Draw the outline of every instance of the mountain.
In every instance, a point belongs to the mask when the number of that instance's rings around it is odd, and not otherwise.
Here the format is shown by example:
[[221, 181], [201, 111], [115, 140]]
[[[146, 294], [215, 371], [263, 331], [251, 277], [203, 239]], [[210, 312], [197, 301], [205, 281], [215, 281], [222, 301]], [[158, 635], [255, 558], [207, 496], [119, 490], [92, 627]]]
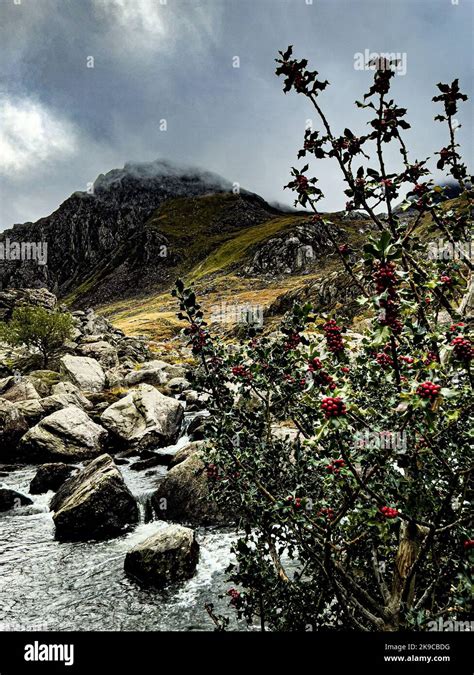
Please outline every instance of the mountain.
[[[95, 308], [128, 333], [170, 336], [176, 332], [175, 306], [168, 293], [178, 275], [195, 284], [205, 307], [211, 310], [225, 302], [235, 305], [258, 304], [271, 320], [286, 310], [294, 297], [309, 296], [317, 299], [321, 307], [345, 306], [349, 315], [354, 313], [352, 284], [341, 277], [341, 264], [324, 229], [312, 221], [310, 213], [270, 205], [258, 195], [245, 190], [235, 194], [230, 183], [220, 176], [194, 168], [184, 168], [161, 160], [150, 163], [130, 163], [97, 178], [91, 193], [75, 192], [52, 214], [35, 222], [18, 225], [0, 234], [0, 251], [3, 242], [48, 242], [48, 263], [42, 266], [35, 261], [0, 261], [0, 288], [48, 288], [73, 309]], [[357, 250], [371, 225], [360, 214], [330, 213], [332, 237]]]

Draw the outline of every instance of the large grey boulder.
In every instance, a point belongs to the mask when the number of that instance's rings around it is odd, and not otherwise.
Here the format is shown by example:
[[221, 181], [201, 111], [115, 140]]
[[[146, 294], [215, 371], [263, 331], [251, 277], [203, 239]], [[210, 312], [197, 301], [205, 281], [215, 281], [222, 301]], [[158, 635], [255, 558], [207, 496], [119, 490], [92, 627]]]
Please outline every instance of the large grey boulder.
[[107, 431], [91, 420], [87, 413], [77, 406], [68, 406], [44, 418], [24, 435], [19, 444], [19, 456], [24, 461], [46, 462], [51, 461], [78, 461], [95, 457], [102, 452], [107, 436]]
[[65, 481], [71, 477], [71, 474], [78, 470], [76, 467], [62, 463], [46, 463], [39, 467], [36, 474], [30, 483], [30, 487], [29, 490], [31, 494], [39, 494], [51, 491], [57, 491]]
[[183, 405], [175, 399], [165, 396], [159, 392], [151, 385], [141, 384], [135, 389], [131, 390], [128, 394], [111, 405], [103, 412], [100, 419], [103, 426], [111, 432], [122, 444], [143, 448], [151, 445], [161, 447], [174, 443], [178, 437], [184, 411]]
[[68, 354], [60, 359], [62, 374], [80, 389], [84, 391], [95, 392], [102, 391], [105, 385], [105, 375], [103, 369], [96, 359], [90, 357], [80, 356], [75, 356]]
[[100, 340], [96, 342], [87, 342], [79, 345], [77, 351], [80, 355], [93, 358], [98, 361], [101, 366], [105, 369], [111, 369], [119, 365], [119, 362], [117, 350], [109, 343], [104, 340]]
[[194, 575], [199, 558], [199, 545], [196, 540], [194, 530], [178, 525], [171, 525], [151, 536], [136, 546], [127, 553], [124, 564], [125, 572], [142, 583], [160, 587], [170, 583], [185, 580]]
[[110, 455], [104, 454], [92, 461], [80, 472], [65, 482], [50, 502], [57, 538], [61, 540], [83, 540], [109, 538], [117, 535], [138, 522], [139, 514], [136, 500], [126, 485], [120, 472]]
[[192, 452], [189, 457], [169, 470], [152, 497], [152, 505], [159, 519], [188, 523], [192, 525], [204, 525], [223, 524], [229, 521], [228, 517], [219, 510], [209, 494], [208, 473], [205, 465], [198, 452]]
[[125, 384], [130, 387], [138, 384], [145, 383], [153, 385], [162, 385], [168, 381], [169, 377], [165, 369], [167, 365], [164, 361], [154, 360], [153, 361], [145, 362], [141, 367], [126, 374], [125, 379]]

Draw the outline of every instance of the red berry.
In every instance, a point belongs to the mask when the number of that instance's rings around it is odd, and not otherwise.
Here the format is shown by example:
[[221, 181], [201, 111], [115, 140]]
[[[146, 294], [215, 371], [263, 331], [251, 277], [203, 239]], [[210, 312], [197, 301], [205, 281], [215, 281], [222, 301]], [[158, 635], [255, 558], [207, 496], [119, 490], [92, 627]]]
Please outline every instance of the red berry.
[[416, 392], [421, 398], [428, 399], [434, 401], [438, 396], [441, 389], [441, 386], [428, 381], [423, 383], [419, 385]]

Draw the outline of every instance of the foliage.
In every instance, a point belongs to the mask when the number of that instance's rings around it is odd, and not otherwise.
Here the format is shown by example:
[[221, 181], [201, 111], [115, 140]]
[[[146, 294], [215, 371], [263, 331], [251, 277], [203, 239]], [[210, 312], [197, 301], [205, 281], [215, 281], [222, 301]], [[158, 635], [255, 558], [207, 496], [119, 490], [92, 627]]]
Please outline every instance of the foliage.
[[[361, 294], [360, 302], [372, 311], [365, 335], [353, 334], [330, 316], [318, 316], [310, 305], [295, 306], [276, 334], [267, 335], [253, 330], [240, 344], [227, 346], [212, 338], [194, 292], [179, 280], [174, 291], [193, 351], [201, 360], [197, 386], [211, 395], [210, 439], [205, 456], [213, 498], [228, 512], [235, 513], [241, 534], [233, 549], [237, 560], [230, 567], [229, 603], [240, 616], [269, 630], [315, 630], [325, 627], [367, 630], [427, 630], [429, 620], [445, 615], [461, 621], [468, 618], [472, 586], [472, 547], [470, 500], [472, 496], [472, 341], [459, 304], [472, 285], [472, 265], [467, 256], [455, 261], [429, 255], [428, 245], [411, 236], [420, 219], [429, 214], [447, 241], [455, 243], [468, 238], [470, 184], [454, 139], [453, 115], [457, 113], [457, 100], [465, 100], [456, 83], [439, 85], [450, 132], [448, 145], [438, 153], [463, 190], [460, 209], [449, 208], [441, 188], [428, 179], [427, 160], [411, 163], [401, 133], [409, 127], [405, 111], [388, 98], [393, 70], [389, 62], [377, 62], [373, 85], [358, 106], [374, 114], [368, 135], [357, 137], [350, 129], [335, 137], [318, 101], [327, 84], [306, 68], [307, 60], [293, 60], [291, 47], [279, 57], [277, 74], [285, 77], [285, 92], [293, 89], [310, 99], [322, 122], [322, 132], [306, 132], [302, 155], [313, 154], [317, 159], [337, 161], [347, 184], [348, 210], [362, 209], [372, 221], [373, 229], [359, 261], [334, 239], [334, 247]], [[305, 168], [293, 169], [289, 187], [297, 193], [297, 203], [314, 209], [314, 226], [329, 229], [316, 205], [323, 195]], [[383, 152], [385, 143], [398, 143], [404, 168], [388, 173]], [[408, 193], [403, 207], [416, 215], [407, 217], [393, 206], [404, 190]], [[373, 143], [377, 166], [354, 166], [361, 156], [367, 160]], [[209, 613], [221, 630], [227, 625], [226, 618], [214, 615]], [[383, 203], [387, 215], [377, 215], [375, 210]]]
[[25, 306], [16, 308], [10, 321], [1, 327], [0, 338], [5, 342], [14, 346], [24, 346], [38, 349], [43, 359], [43, 367], [46, 368], [51, 357], [61, 349], [66, 341], [71, 337], [74, 325], [72, 317], [68, 312], [54, 311], [49, 311], [41, 307]]

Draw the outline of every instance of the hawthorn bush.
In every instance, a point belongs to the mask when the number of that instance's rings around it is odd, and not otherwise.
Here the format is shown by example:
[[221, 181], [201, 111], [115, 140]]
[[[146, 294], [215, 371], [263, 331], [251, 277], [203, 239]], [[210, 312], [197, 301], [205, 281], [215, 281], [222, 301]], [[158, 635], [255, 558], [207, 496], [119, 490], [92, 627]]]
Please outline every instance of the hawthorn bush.
[[[433, 100], [444, 104], [444, 114], [436, 117], [448, 126], [446, 146], [438, 152], [438, 167], [451, 173], [463, 193], [449, 204], [443, 190], [430, 179], [426, 160], [411, 162], [403, 138], [406, 111], [389, 98], [393, 64], [381, 59], [375, 64], [374, 83], [358, 107], [370, 113], [368, 134], [357, 137], [347, 128], [342, 136], [335, 136], [320, 106], [319, 97], [329, 83], [317, 80], [318, 72], [307, 70], [307, 60], [294, 60], [291, 47], [276, 60], [286, 93], [292, 89], [309, 99], [322, 122], [322, 131], [307, 130], [300, 155], [337, 161], [347, 184], [347, 210], [361, 209], [374, 224], [361, 256], [336, 240], [316, 205], [323, 196], [305, 165], [300, 172], [295, 167], [288, 187], [296, 192], [296, 203], [314, 210], [314, 227], [325, 229], [346, 271], [360, 290], [360, 302], [368, 318], [365, 333], [359, 335], [338, 324], [336, 316], [318, 316], [310, 305], [294, 306], [277, 333], [267, 335], [254, 329], [237, 345], [228, 346], [211, 335], [193, 289], [178, 281], [173, 292], [180, 302], [179, 318], [187, 322], [185, 332], [201, 365], [196, 376], [201, 390], [211, 393], [209, 438], [205, 454], [212, 497], [229, 513], [237, 514], [240, 535], [234, 546], [235, 562], [229, 567], [229, 604], [241, 617], [264, 630], [305, 630], [355, 628], [359, 630], [428, 630], [430, 621], [441, 616], [462, 621], [470, 618], [472, 546], [470, 502], [472, 491], [472, 374], [470, 368], [473, 352], [466, 315], [472, 303], [472, 265], [468, 256], [450, 260], [429, 254], [429, 237], [419, 237], [420, 225], [429, 223], [434, 233], [453, 245], [469, 239], [471, 183], [458, 150], [453, 120], [459, 101], [468, 98], [459, 91], [458, 82], [437, 85], [441, 93]], [[401, 152], [401, 169], [389, 172], [385, 162], [384, 146], [396, 142]], [[212, 605], [207, 609], [220, 630], [228, 626], [228, 618], [215, 615]], [[401, 210], [393, 208], [406, 192]], [[375, 167], [371, 167], [371, 147], [375, 150]]]
[[43, 368], [47, 368], [50, 359], [60, 351], [66, 341], [72, 336], [74, 324], [71, 314], [57, 310], [53, 312], [42, 307], [24, 306], [15, 309], [10, 321], [0, 326], [0, 340], [15, 346], [24, 346], [37, 349], [41, 356]]

